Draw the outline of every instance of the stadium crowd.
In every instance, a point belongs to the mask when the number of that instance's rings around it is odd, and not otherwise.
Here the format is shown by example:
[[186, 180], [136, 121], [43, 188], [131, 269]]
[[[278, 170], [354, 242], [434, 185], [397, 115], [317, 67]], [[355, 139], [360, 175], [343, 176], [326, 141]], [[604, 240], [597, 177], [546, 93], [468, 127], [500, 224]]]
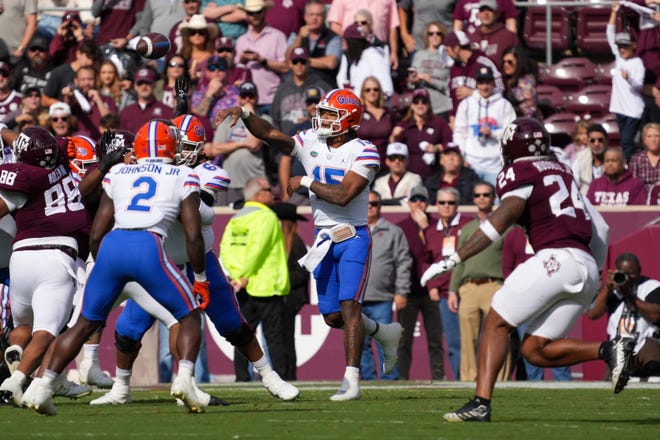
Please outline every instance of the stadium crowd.
[[[487, 284], [494, 286], [473, 314], [474, 351], [480, 324], [493, 296], [516, 265], [535, 252], [524, 236], [515, 243], [499, 240], [497, 257], [463, 275], [438, 278], [427, 287], [419, 279], [428, 268], [458, 252], [460, 231], [472, 218], [460, 217], [457, 205], [495, 205], [500, 201], [495, 192], [502, 163], [500, 145], [508, 135], [506, 129], [516, 118], [529, 117], [542, 123], [564, 109], [543, 105], [536, 93], [548, 70], [533, 58], [539, 55], [527, 48], [521, 28], [526, 16], [511, 0], [447, 1], [245, 0], [235, 4], [219, 0], [125, 1], [64, 2], [64, 8], [53, 8], [52, 1], [18, 0], [0, 5], [0, 126], [29, 137], [38, 126], [66, 146], [76, 141], [73, 164], [104, 163], [98, 151], [83, 148], [81, 138], [101, 146], [104, 133], [138, 133], [147, 124], [181, 115], [178, 105], [183, 98], [205, 136], [198, 152], [229, 176], [221, 191], [210, 191], [210, 205], [249, 209], [262, 190], [272, 191], [275, 198], [298, 206], [311, 204], [309, 177], [296, 142], [310, 142], [308, 129], [318, 130], [319, 102], [334, 88], [350, 90], [360, 98], [361, 119], [354, 124], [356, 136], [374, 146], [364, 150], [364, 182], [376, 191], [363, 206], [398, 205], [410, 209], [410, 217], [398, 225], [388, 224], [411, 250], [414, 278], [403, 291], [394, 291], [400, 283], [389, 283], [391, 292], [380, 292], [377, 302], [395, 303], [399, 316], [407, 316], [398, 355], [406, 359], [403, 379], [408, 375], [412, 337], [418, 309], [437, 322], [429, 327], [445, 333], [452, 365], [441, 365], [442, 347], [435, 346], [433, 377], [473, 380], [477, 368], [460, 354], [461, 327], [469, 284], [478, 292]], [[597, 61], [605, 65], [613, 60], [610, 101], [604, 115], [578, 114], [564, 136], [573, 142], [551, 144], [552, 155], [571, 170], [581, 193], [595, 206], [660, 205], [660, 0], [612, 1], [610, 18], [601, 31], [612, 52]], [[373, 366], [360, 366], [372, 378], [398, 379], [398, 369], [393, 375], [392, 353], [391, 314], [381, 324], [355, 309], [322, 304], [329, 326], [346, 329], [348, 339], [373, 336], [377, 343], [383, 342], [386, 368], [374, 374]], [[232, 317], [240, 321], [223, 335], [269, 378], [280, 365], [270, 365], [244, 328], [245, 320], [239, 312]], [[143, 59], [135, 51], [137, 39], [153, 31], [170, 37], [170, 53], [158, 60]], [[361, 397], [356, 373], [348, 360], [344, 381], [333, 400], [349, 400]], [[289, 401], [299, 394], [278, 377], [263, 383], [272, 394]], [[177, 394], [194, 411], [210, 396], [191, 398], [197, 385], [176, 383], [183, 390]], [[359, 199], [357, 184], [350, 181], [351, 200], [335, 200], [315, 181], [316, 191], [340, 206]], [[188, 336], [180, 366], [190, 375], [193, 337]], [[294, 139], [290, 144], [264, 131], [261, 120]], [[132, 363], [117, 368], [127, 388]], [[41, 345], [42, 352], [56, 335], [57, 321]], [[11, 142], [4, 139], [3, 159], [16, 151]], [[140, 338], [133, 338], [126, 352], [137, 355]], [[80, 343], [95, 330], [88, 326], [77, 335]], [[125, 403], [131, 400], [127, 390], [117, 402], [107, 398], [103, 403]], [[82, 316], [92, 321], [103, 318], [87, 309]], [[426, 208], [436, 202], [439, 216], [427, 215]], [[183, 320], [191, 312], [181, 305], [176, 319]], [[247, 286], [247, 277], [239, 276], [236, 292]], [[42, 356], [29, 351], [33, 370]], [[482, 228], [485, 218], [476, 217], [471, 230]], [[270, 353], [291, 357], [289, 346]], [[126, 337], [118, 334], [117, 349], [126, 348]], [[397, 295], [428, 298], [408, 300], [408, 307]], [[297, 184], [293, 191], [286, 191], [290, 176]], [[237, 108], [261, 118], [235, 114]], [[2, 307], [3, 330], [10, 328]], [[651, 293], [644, 297], [655, 303], [659, 294]], [[82, 396], [88, 391], [76, 389], [69, 393]], [[440, 313], [423, 312], [429, 304]], [[199, 294], [199, 279], [190, 282]], [[10, 209], [22, 205], [5, 201]], [[249, 188], [258, 179], [260, 188]]]

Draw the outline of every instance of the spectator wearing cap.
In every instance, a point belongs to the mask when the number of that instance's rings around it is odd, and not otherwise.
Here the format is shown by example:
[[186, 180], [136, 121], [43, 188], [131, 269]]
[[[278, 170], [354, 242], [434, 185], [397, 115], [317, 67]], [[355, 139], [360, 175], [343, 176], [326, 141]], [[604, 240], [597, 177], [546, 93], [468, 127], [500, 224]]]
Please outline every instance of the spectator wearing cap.
[[437, 160], [439, 152], [443, 149], [445, 144], [451, 141], [452, 133], [447, 122], [441, 117], [434, 115], [431, 106], [429, 93], [423, 88], [414, 90], [411, 97], [412, 101], [408, 110], [402, 121], [397, 123], [390, 138], [391, 142], [398, 141], [407, 145], [409, 153], [409, 170], [420, 175], [424, 180], [438, 170], [439, 165]]
[[59, 25], [53, 38], [51, 38], [48, 50], [50, 56], [56, 65], [72, 62], [76, 56], [76, 51], [79, 47], [81, 43], [86, 37], [85, 30], [81, 17], [77, 11], [66, 11], [62, 16]]
[[309, 53], [309, 69], [334, 88], [337, 86], [336, 81], [339, 65], [342, 54], [341, 37], [326, 26], [326, 9], [324, 0], [311, 0], [305, 4], [304, 23], [297, 32], [291, 33], [288, 40], [287, 59], [291, 59], [291, 53], [295, 47], [305, 47]]
[[[290, 155], [281, 152], [277, 158], [278, 168], [278, 177], [281, 193], [281, 199], [299, 206], [303, 205], [310, 206], [309, 195], [309, 191], [305, 188], [301, 188], [289, 196], [286, 190], [290, 177], [307, 175], [300, 161]], [[316, 107], [325, 91], [318, 87], [311, 87], [305, 90], [304, 94], [306, 109], [306, 116], [304, 120], [294, 125], [291, 129], [288, 134], [293, 136], [298, 133], [312, 128], [312, 119], [316, 112]]]
[[471, 196], [473, 187], [480, 179], [471, 168], [464, 166], [463, 157], [460, 149], [454, 142], [448, 142], [441, 152], [440, 161], [440, 168], [433, 174], [424, 180], [424, 185], [433, 196], [429, 199], [430, 203], [435, 203], [435, 195], [439, 188], [452, 187], [458, 190], [463, 205], [473, 205]]
[[109, 43], [115, 48], [120, 49], [124, 48], [129, 40], [136, 36], [129, 33], [137, 21], [138, 16], [144, 8], [146, 0], [132, 0], [129, 2], [119, 2], [100, 0], [94, 0], [92, 7], [92, 15], [96, 18], [100, 20], [96, 37], [97, 42], [101, 45]]
[[413, 343], [419, 314], [422, 314], [427, 343], [430, 368], [432, 379], [444, 379], [444, 352], [442, 342], [442, 325], [438, 303], [438, 299], [432, 300], [429, 296], [428, 289], [420, 285], [419, 280], [430, 263], [430, 255], [426, 247], [426, 234], [430, 225], [436, 222], [435, 218], [426, 211], [429, 205], [429, 195], [427, 189], [420, 184], [412, 189], [407, 204], [409, 215], [397, 224], [403, 231], [407, 241], [412, 259], [412, 267], [410, 273], [411, 288], [407, 297], [406, 306], [397, 312], [399, 322], [405, 330], [399, 345], [399, 377], [403, 380], [410, 380], [410, 371], [413, 359]]
[[449, 59], [442, 44], [447, 33], [445, 26], [440, 21], [432, 21], [425, 28], [423, 34], [424, 47], [414, 52], [412, 63], [412, 70], [408, 76], [408, 84], [410, 88], [425, 88], [429, 93], [434, 114], [441, 115], [449, 121], [449, 113], [452, 108], [452, 103], [449, 97]]
[[386, 164], [389, 169], [389, 173], [375, 179], [372, 189], [380, 194], [384, 205], [400, 204], [405, 206], [408, 198], [413, 187], [421, 185], [422, 181], [421, 177], [415, 173], [407, 171], [408, 159], [408, 147], [404, 144], [399, 142], [389, 143], [386, 152]]
[[[74, 14], [79, 16], [84, 27], [93, 26], [93, 17], [89, 9], [91, 2], [86, 3], [87, 9], [85, 10], [85, 5], [78, 0], [38, 0], [38, 5], [41, 12], [38, 18], [37, 29], [36, 34], [39, 36], [48, 40], [52, 40], [57, 35], [58, 29], [66, 16]], [[79, 7], [83, 10], [79, 12], [73, 9]], [[71, 10], [64, 10], [61, 8], [71, 8]]]
[[498, 92], [504, 92], [504, 83], [500, 72], [494, 62], [480, 50], [473, 47], [465, 32], [459, 31], [454, 31], [446, 37], [444, 43], [447, 53], [454, 61], [453, 65], [450, 68], [450, 96], [452, 100], [452, 117], [458, 107], [459, 102], [465, 98], [472, 95], [476, 88], [476, 72], [482, 67], [488, 67], [492, 70], [495, 82], [495, 90]]
[[180, 27], [182, 34], [182, 41], [181, 54], [189, 62], [189, 75], [194, 80], [199, 80], [203, 73], [204, 68], [203, 63], [213, 54], [215, 38], [218, 33], [218, 28], [216, 24], [207, 22], [206, 18], [200, 14], [195, 14], [188, 21], [183, 23]]
[[367, 76], [363, 82], [360, 94], [360, 98], [363, 106], [363, 114], [357, 134], [361, 139], [371, 141], [377, 148], [379, 153], [381, 164], [379, 173], [384, 174], [387, 172], [387, 166], [385, 161], [386, 155], [386, 151], [390, 136], [395, 124], [395, 116], [390, 107], [386, 104], [386, 100], [379, 81], [375, 76]]
[[[386, 57], [387, 73], [389, 74], [390, 68], [396, 70], [398, 67], [398, 29], [400, 24], [397, 4], [396, 0], [333, 0], [329, 9], [327, 19], [332, 30], [338, 35], [344, 35], [347, 29], [355, 24], [355, 17], [357, 12], [362, 9], [369, 11], [373, 15], [372, 29], [374, 37], [379, 40], [387, 43], [389, 47], [389, 51]], [[343, 86], [338, 80], [338, 86]], [[354, 90], [360, 90], [359, 86]]]
[[331, 90], [330, 85], [325, 82], [315, 74], [310, 73], [309, 68], [309, 54], [306, 48], [302, 47], [292, 49], [290, 63], [291, 75], [284, 80], [278, 89], [273, 99], [270, 113], [275, 127], [285, 133], [291, 132], [292, 127], [308, 118], [307, 105], [305, 101], [305, 91], [312, 87], [316, 87], [322, 90], [327, 91]]
[[[167, 55], [169, 57], [181, 52], [183, 41], [181, 26], [188, 22], [192, 16], [201, 14], [201, 8], [202, 0], [190, 0], [181, 2], [181, 10], [183, 13], [183, 17], [165, 32], [161, 32], [165, 35], [167, 35], [170, 42], [170, 49]], [[215, 20], [206, 17], [208, 22], [215, 23]]]
[[[481, 21], [479, 14], [481, 3], [480, 1], [466, 0], [459, 0], [456, 5], [453, 14], [453, 31], [462, 31], [468, 34], [474, 33], [477, 28], [481, 25]], [[518, 13], [513, 0], [493, 0], [489, 2], [491, 8], [495, 8], [500, 11], [498, 20], [504, 23], [506, 28], [517, 35], [517, 21]]]
[[504, 50], [510, 47], [515, 47], [519, 46], [519, 41], [516, 33], [506, 28], [502, 22], [498, 21], [499, 11], [499, 7], [496, 0], [480, 0], [477, 17], [480, 23], [473, 32], [468, 34], [469, 40], [477, 45], [494, 63], [499, 64]]
[[215, 54], [223, 57], [227, 60], [229, 67], [229, 72], [227, 80], [227, 83], [240, 87], [243, 83], [248, 82], [252, 83], [252, 74], [250, 69], [243, 64], [235, 64], [234, 60], [235, 50], [233, 41], [230, 37], [226, 37], [221, 37], [215, 39]]
[[49, 107], [48, 116], [48, 120], [45, 127], [55, 136], [62, 137], [70, 136], [75, 134], [77, 125], [75, 118], [71, 113], [71, 109], [69, 105], [63, 102], [56, 102]]
[[21, 95], [10, 87], [11, 68], [8, 63], [0, 60], [0, 123], [14, 119], [14, 117], [20, 113], [20, 106], [22, 99]]
[[609, 111], [615, 114], [620, 135], [621, 145], [624, 151], [626, 162], [630, 161], [636, 149], [635, 140], [640, 127], [640, 122], [645, 106], [642, 94], [642, 89], [644, 84], [645, 68], [641, 58], [636, 55], [636, 45], [629, 32], [614, 33], [619, 6], [618, 2], [613, 2], [610, 17], [606, 29], [606, 36], [608, 43], [615, 58], [615, 66], [612, 76], [612, 88], [610, 99]]
[[227, 82], [227, 78], [229, 65], [226, 59], [218, 55], [213, 55], [206, 61], [203, 73], [191, 97], [191, 107], [193, 113], [202, 118], [206, 118], [213, 126], [217, 112], [223, 109], [238, 105], [239, 91], [236, 86]]
[[8, 114], [2, 122], [6, 124], [8, 128], [20, 132], [27, 126], [35, 125], [39, 125], [40, 117], [42, 112], [42, 108], [40, 103], [41, 93], [39, 89], [34, 86], [30, 86], [25, 89], [22, 95], [21, 103], [19, 107], [19, 111]]
[[31, 41], [26, 51], [26, 56], [21, 59], [14, 67], [12, 71], [11, 88], [18, 91], [23, 94], [28, 87], [35, 86], [40, 90], [44, 88], [46, 84], [54, 65], [51, 60], [48, 51], [48, 42], [43, 37], [35, 36]]
[[251, 71], [254, 82], [260, 86], [258, 109], [259, 113], [270, 113], [270, 108], [276, 92], [282, 81], [282, 75], [288, 72], [289, 66], [286, 60], [286, 37], [283, 32], [265, 23], [266, 5], [265, 0], [246, 0], [243, 7], [247, 15], [248, 31], [236, 39], [236, 52], [235, 59], [237, 63], [245, 64]]
[[45, 86], [42, 91], [42, 106], [47, 107], [56, 102], [63, 100], [63, 96], [67, 93], [66, 87], [70, 88], [75, 78], [75, 74], [78, 69], [82, 67], [98, 65], [102, 58], [102, 54], [97, 43], [93, 40], [84, 40], [76, 50], [76, 58], [70, 63], [65, 63], [58, 66], [52, 70]]
[[5, 0], [4, 4], [3, 11], [0, 15], [0, 28], [2, 31], [2, 39], [5, 41], [12, 56], [18, 59], [22, 57], [26, 48], [36, 32], [37, 24], [37, 13], [38, 11], [37, 0], [16, 0], [11, 2]]
[[284, 297], [284, 306], [283, 329], [285, 340], [286, 361], [283, 378], [285, 380], [297, 380], [297, 358], [295, 346], [295, 324], [296, 316], [304, 305], [309, 303], [309, 272], [297, 262], [307, 253], [307, 246], [298, 233], [298, 221], [308, 222], [308, 218], [296, 212], [297, 206], [291, 203], [283, 202], [274, 203], [271, 208], [276, 214], [280, 222], [285, 244], [291, 289], [289, 295]]
[[453, 141], [461, 150], [467, 166], [471, 167], [480, 179], [495, 185], [497, 175], [502, 167], [499, 141], [506, 126], [516, 118], [515, 110], [511, 103], [503, 97], [501, 93], [495, 91], [495, 80], [492, 69], [482, 65], [476, 73], [477, 91], [460, 102], [456, 111], [454, 126]]
[[133, 86], [136, 93], [137, 101], [133, 104], [126, 106], [120, 113], [121, 129], [135, 133], [145, 124], [149, 121], [156, 118], [170, 119], [174, 116], [172, 108], [157, 100], [154, 94], [154, 87], [157, 75], [155, 71], [148, 67], [142, 67], [135, 73]]
[[337, 79], [337, 83], [339, 87], [349, 87], [357, 93], [361, 90], [364, 80], [370, 76], [375, 76], [379, 80], [383, 94], [388, 98], [392, 96], [393, 92], [393, 85], [390, 68], [386, 56], [386, 52], [383, 47], [373, 45], [368, 39], [368, 35], [360, 25], [354, 23], [349, 26], [344, 33], [343, 38], [347, 49], [342, 57]]
[[[232, 128], [230, 119], [226, 119], [216, 127], [213, 142], [205, 147], [205, 156], [213, 158], [215, 162], [222, 163], [223, 168], [231, 171], [231, 180], [227, 192], [219, 192], [216, 196], [216, 205], [231, 206], [243, 199], [243, 189], [248, 181], [254, 177], [266, 177], [266, 168], [264, 144], [247, 130], [242, 120], [239, 120]], [[239, 105], [255, 113], [259, 94], [256, 84], [247, 82], [242, 84], [239, 90]]]

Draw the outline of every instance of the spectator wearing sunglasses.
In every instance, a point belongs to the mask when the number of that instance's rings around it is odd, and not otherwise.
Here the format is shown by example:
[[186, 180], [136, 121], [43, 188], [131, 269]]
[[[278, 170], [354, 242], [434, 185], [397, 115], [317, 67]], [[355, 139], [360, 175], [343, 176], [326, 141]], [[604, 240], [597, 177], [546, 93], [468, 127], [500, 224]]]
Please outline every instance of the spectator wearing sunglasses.
[[180, 27], [182, 34], [182, 44], [181, 53], [186, 60], [188, 60], [190, 77], [194, 80], [198, 80], [203, 73], [203, 68], [202, 63], [213, 55], [215, 38], [218, 33], [218, 28], [216, 24], [207, 22], [206, 18], [200, 14], [192, 16], [188, 22], [182, 24]]
[[39, 125], [39, 118], [42, 112], [42, 108], [40, 104], [41, 94], [38, 88], [30, 85], [25, 91], [23, 95], [19, 110], [11, 114], [13, 115], [10, 119], [6, 118], [3, 122], [11, 129], [19, 132], [27, 126], [34, 125]]
[[191, 104], [192, 112], [201, 118], [206, 119], [210, 127], [218, 111], [227, 108], [238, 105], [239, 95], [239, 89], [234, 85], [227, 82], [229, 64], [225, 58], [217, 55], [212, 55], [204, 64], [203, 73], [191, 97]]
[[21, 59], [13, 68], [11, 80], [11, 88], [23, 94], [26, 92], [27, 88], [37, 86], [41, 91], [45, 86], [49, 75], [54, 65], [48, 51], [48, 41], [39, 36], [35, 36], [31, 41], [26, 51], [26, 56]]
[[[424, 230], [424, 239], [425, 247], [428, 257], [424, 269], [418, 273], [422, 273], [432, 263], [442, 260], [446, 257], [453, 254], [457, 248], [464, 227], [472, 220], [472, 216], [467, 216], [458, 212], [458, 207], [461, 201], [458, 191], [452, 187], [446, 187], [438, 190], [436, 194], [436, 209], [439, 217]], [[453, 300], [451, 296], [450, 282], [452, 274], [450, 272], [427, 283], [428, 295], [431, 302], [439, 311], [441, 319], [439, 334], [439, 340], [442, 341], [442, 334], [444, 333], [447, 344], [451, 372], [454, 379], [463, 378], [459, 367], [462, 350], [457, 312], [451, 305]], [[435, 362], [432, 366], [432, 379], [444, 380], [447, 370], [443, 363]], [[439, 356], [444, 359], [442, 346], [434, 350], [439, 352]]]
[[226, 59], [229, 67], [229, 71], [226, 83], [236, 85], [234, 86], [239, 87], [244, 83], [252, 83], [252, 74], [249, 68], [243, 64], [234, 64], [235, 49], [233, 41], [230, 37], [223, 37], [225, 36], [216, 38], [215, 43], [215, 55], [218, 55]]
[[236, 50], [235, 61], [246, 65], [251, 70], [254, 83], [259, 85], [258, 113], [269, 113], [276, 92], [282, 81], [282, 75], [289, 71], [289, 65], [286, 60], [286, 51], [287, 47], [285, 33], [265, 23], [266, 9], [266, 4], [264, 0], [246, 0], [243, 8], [247, 15], [248, 31], [236, 39]]
[[583, 149], [578, 152], [572, 166], [572, 171], [576, 182], [582, 194], [587, 195], [589, 188], [592, 181], [602, 176], [604, 171], [604, 153], [608, 145], [608, 141], [607, 132], [601, 124], [594, 123], [589, 126], [587, 130], [587, 144], [588, 148]]
[[[483, 320], [490, 308], [493, 295], [503, 285], [502, 259], [503, 247], [509, 245], [506, 240], [507, 232], [502, 237], [477, 256], [458, 265], [453, 269], [449, 286], [448, 304], [449, 312], [458, 313], [458, 318], [460, 330], [460, 381], [472, 381], [476, 379], [477, 368], [476, 359], [477, 342]], [[450, 253], [443, 253], [442, 257], [433, 260], [438, 261], [443, 257], [451, 255], [466, 242], [469, 237], [479, 228], [482, 222], [486, 221], [493, 210], [495, 202], [495, 188], [490, 182], [482, 181], [474, 185], [473, 199], [477, 209], [477, 215], [475, 219], [461, 227], [457, 245]], [[511, 367], [511, 360], [509, 355], [498, 375], [496, 380], [507, 380]], [[438, 200], [439, 205], [444, 200], [439, 191]]]
[[133, 104], [126, 106], [120, 113], [121, 129], [136, 133], [144, 124], [153, 119], [170, 119], [174, 116], [172, 108], [157, 100], [154, 94], [154, 86], [157, 75], [155, 71], [147, 67], [142, 67], [135, 73], [133, 87], [136, 93], [137, 101]]
[[309, 54], [307, 49], [303, 47], [297, 47], [292, 50], [289, 63], [291, 71], [291, 75], [286, 78], [278, 89], [273, 100], [270, 113], [275, 127], [285, 133], [290, 133], [292, 128], [296, 125], [308, 119], [305, 91], [313, 86], [325, 91], [331, 90], [330, 85], [324, 81], [314, 73], [310, 73], [309, 66]]
[[75, 118], [71, 113], [71, 109], [69, 105], [63, 102], [56, 102], [49, 107], [48, 116], [46, 127], [55, 137], [66, 137], [75, 134], [77, 126]]
[[373, 190], [379, 193], [382, 198], [382, 203], [388, 205], [401, 205], [405, 206], [413, 188], [422, 184], [422, 178], [417, 174], [407, 170], [408, 160], [408, 147], [404, 144], [399, 142], [389, 143], [386, 152], [386, 164], [390, 172], [378, 178], [374, 181]]

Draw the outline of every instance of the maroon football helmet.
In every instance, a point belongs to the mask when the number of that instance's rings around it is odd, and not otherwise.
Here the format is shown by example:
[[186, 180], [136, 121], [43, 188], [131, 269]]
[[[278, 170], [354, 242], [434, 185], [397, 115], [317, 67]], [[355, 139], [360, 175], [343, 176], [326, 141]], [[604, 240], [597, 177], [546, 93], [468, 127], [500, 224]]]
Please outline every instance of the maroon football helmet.
[[58, 162], [58, 147], [56, 139], [49, 131], [42, 127], [36, 126], [29, 126], [24, 129], [15, 140], [13, 146], [15, 155], [17, 162], [44, 168], [52, 168], [56, 166]]
[[500, 142], [501, 157], [504, 164], [509, 164], [518, 159], [523, 157], [546, 156], [550, 154], [550, 136], [541, 122], [536, 119], [528, 117], [524, 117], [516, 119], [504, 129]]
[[133, 149], [133, 144], [135, 137], [134, 133], [124, 130], [112, 130], [111, 133], [112, 137], [109, 143], [101, 142], [103, 136], [96, 145], [96, 155], [100, 161], [105, 154], [125, 147], [129, 149]]

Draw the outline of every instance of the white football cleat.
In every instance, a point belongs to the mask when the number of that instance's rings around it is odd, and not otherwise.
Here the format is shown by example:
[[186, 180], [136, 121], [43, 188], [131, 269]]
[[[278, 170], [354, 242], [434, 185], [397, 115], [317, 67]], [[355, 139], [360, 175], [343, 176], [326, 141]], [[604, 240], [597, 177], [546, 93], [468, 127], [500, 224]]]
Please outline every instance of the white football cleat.
[[103, 389], [109, 389], [113, 387], [114, 381], [105, 373], [101, 369], [98, 363], [91, 359], [84, 359], [80, 364], [78, 370], [80, 384], [92, 386]]
[[398, 350], [399, 342], [403, 334], [403, 327], [397, 322], [386, 324], [380, 323], [378, 331], [371, 337], [375, 338], [381, 345], [384, 353], [383, 366], [383, 370], [384, 374], [390, 374], [398, 364]]
[[278, 374], [274, 370], [262, 378], [262, 382], [269, 392], [272, 395], [286, 401], [290, 401], [294, 400], [299, 396], [300, 392], [296, 387], [283, 380]]
[[53, 396], [52, 390], [40, 381], [36, 385], [28, 394], [29, 399], [24, 399], [24, 403], [31, 409], [35, 410], [37, 413], [45, 415], [56, 415], [57, 413], [56, 408], [52, 400]]
[[14, 406], [20, 407], [22, 405], [21, 402], [23, 395], [22, 383], [13, 375], [12, 376], [4, 380], [0, 386], [0, 398], [4, 403], [8, 404], [10, 403]]
[[23, 351], [22, 347], [18, 345], [12, 345], [5, 350], [4, 356], [5, 362], [8, 368], [11, 376], [17, 369], [22, 359]]
[[189, 412], [202, 413], [205, 411], [205, 407], [199, 399], [195, 390], [195, 387], [191, 378], [186, 378], [180, 375], [172, 382], [171, 395], [181, 400], [189, 408]]
[[342, 381], [342, 384], [336, 394], [330, 397], [330, 401], [338, 401], [359, 400], [361, 397], [361, 392], [358, 380], [349, 382], [345, 377]]
[[127, 404], [131, 402], [132, 400], [130, 387], [115, 382], [110, 391], [98, 398], [91, 401], [89, 405], [116, 405]]

